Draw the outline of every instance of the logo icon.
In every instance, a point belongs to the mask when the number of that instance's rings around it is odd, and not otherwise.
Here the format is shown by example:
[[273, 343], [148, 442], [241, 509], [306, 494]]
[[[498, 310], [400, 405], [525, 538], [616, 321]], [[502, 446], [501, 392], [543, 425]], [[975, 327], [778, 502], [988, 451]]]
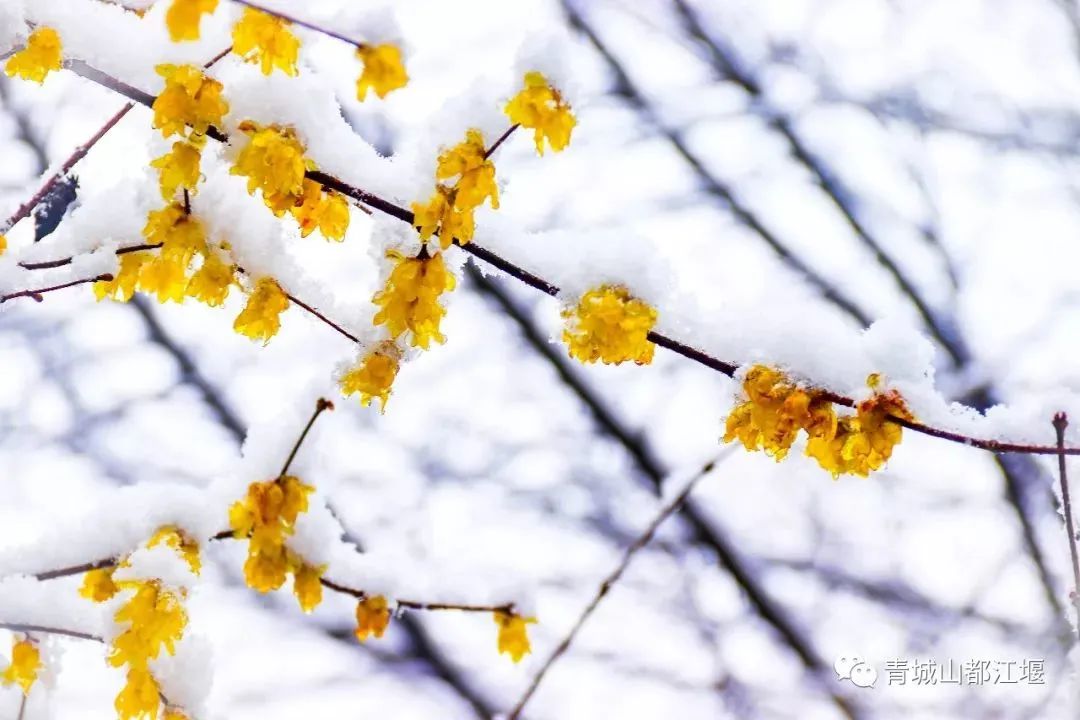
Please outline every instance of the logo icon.
[[846, 654], [837, 658], [833, 665], [839, 681], [849, 680], [856, 686], [862, 688], [872, 687], [878, 679], [878, 672], [861, 655], [851, 654]]

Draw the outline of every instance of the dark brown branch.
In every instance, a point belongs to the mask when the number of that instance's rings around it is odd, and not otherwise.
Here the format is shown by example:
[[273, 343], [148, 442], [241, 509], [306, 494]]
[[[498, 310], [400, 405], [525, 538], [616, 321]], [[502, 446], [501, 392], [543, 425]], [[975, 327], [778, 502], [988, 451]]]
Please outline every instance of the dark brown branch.
[[108, 558], [92, 562], [45, 572], [39, 573], [34, 576], [37, 580], [43, 581], [73, 575], [80, 574], [94, 570], [110, 568], [115, 566], [116, 562], [115, 558]]
[[84, 143], [76, 148], [74, 152], [67, 158], [58, 170], [45, 181], [34, 195], [21, 205], [15, 211], [0, 227], [0, 234], [6, 233], [20, 221], [30, 216], [36, 207], [42, 203], [56, 185], [67, 176], [77, 163], [83, 159], [92, 147], [125, 117], [136, 104], [130, 101], [118, 111], [92, 136]]
[[14, 292], [4, 295], [0, 295], [0, 304], [19, 297], [28, 297], [33, 299], [38, 302], [42, 302], [44, 298], [42, 296], [46, 293], [60, 290], [84, 284], [100, 281], [108, 281], [113, 279], [113, 275], [105, 273], [91, 278], [83, 278], [56, 285], [35, 289], [30, 289]]
[[[29, 262], [19, 262], [20, 267], [29, 270], [49, 269], [67, 266], [73, 262], [73, 257], [68, 257], [51, 261]], [[152, 250], [160, 248], [162, 244], [140, 244], [136, 245], [122, 247], [116, 250], [116, 255], [120, 255], [147, 250]]]
[[505, 141], [517, 130], [520, 125], [516, 123], [512, 125], [495, 141], [491, 147], [486, 150], [483, 157], [486, 159], [490, 158]]
[[[485, 604], [455, 603], [394, 598], [393, 600], [398, 606], [414, 610], [429, 611], [498, 612], [514, 612], [515, 603]], [[39, 580], [48, 580], [82, 574], [94, 570], [113, 568], [117, 566], [118, 558], [106, 558], [100, 560], [52, 570], [36, 574], [34, 577]], [[359, 599], [370, 596], [366, 591], [343, 584], [324, 577], [319, 582], [327, 589]], [[208, 538], [211, 542], [238, 539], [231, 530], [223, 530]]]
[[287, 474], [292, 463], [314, 424], [320, 415], [327, 410], [333, 410], [334, 406], [332, 402], [324, 398], [319, 398], [316, 402], [315, 408], [312, 414], [301, 433], [294, 444], [278, 476], [283, 478]]
[[306, 28], [327, 36], [340, 40], [357, 48], [367, 47], [365, 43], [350, 38], [344, 35], [320, 26], [314, 23], [296, 17], [277, 10], [267, 8], [263, 6], [247, 0], [233, 0], [233, 2], [281, 19], [293, 24]]
[[[514, 612], [514, 603], [507, 603], [495, 605], [487, 604], [452, 603], [438, 602], [425, 602], [403, 599], [394, 599], [394, 603], [400, 607], [417, 610], [432, 611], [444, 611], [448, 610], [468, 612], [503, 612], [510, 613]], [[371, 595], [367, 592], [337, 582], [324, 577], [320, 579], [320, 583], [326, 588], [361, 600]]]
[[[398, 620], [412, 646], [412, 655], [462, 699], [479, 718], [490, 719], [495, 715], [489, 704], [469, 682], [465, 676], [440, 649], [425, 626], [420, 616], [407, 614]], [[246, 431], [241, 421], [230, 409], [222, 396], [207, 378], [203, 376], [194, 360], [166, 332], [156, 319], [148, 306], [144, 308], [140, 302], [141, 298], [134, 298], [135, 305], [140, 311], [150, 330], [150, 338], [175, 358], [183, 373], [183, 380], [197, 388], [222, 425], [237, 443], [242, 442]], [[224, 530], [211, 537], [214, 542], [234, 536], [231, 530]], [[328, 636], [339, 642], [352, 639], [351, 632], [344, 636], [328, 631]], [[353, 543], [361, 553], [363, 549], [354, 538]]]
[[[79, 163], [97, 143], [121, 121], [134, 107], [137, 101], [133, 99], [121, 108], [111, 117], [84, 143], [78, 146], [55, 173], [48, 178], [31, 198], [21, 205], [0, 227], [0, 234], [5, 234], [16, 224], [27, 217], [47, 198], [54, 187], [71, 172], [75, 165]], [[229, 46], [202, 66], [208, 69], [222, 59], [232, 50]]]
[[1077, 613], [1077, 631], [1080, 632], [1080, 556], [1078, 556], [1077, 539], [1073, 516], [1066, 469], [1066, 457], [1063, 451], [1064, 445], [1064, 434], [1069, 422], [1064, 412], [1058, 412], [1053, 418], [1053, 423], [1056, 433], [1058, 449], [1058, 464], [1060, 487], [1062, 498], [1062, 507], [1068, 538], [1074, 581], [1073, 589], [1070, 593], [1070, 600]]
[[351, 341], [358, 344], [360, 343], [359, 338], [328, 318], [314, 307], [309, 305], [292, 294], [286, 293], [286, 297], [292, 302], [323, 322], [337, 332]]
[[[998, 453], [1055, 454], [1060, 451], [1054, 446], [1018, 443], [1010, 443], [972, 437], [892, 416], [893, 421], [911, 430], [961, 444]], [[390, 216], [411, 224], [415, 220], [412, 212], [367, 191], [350, 185], [327, 173], [315, 170], [306, 172], [306, 176], [327, 188], [340, 192]], [[551, 296], [558, 296], [560, 289], [542, 278], [474, 243], [462, 244], [455, 242], [462, 249], [527, 284]], [[659, 333], [651, 332], [648, 340], [729, 376], [733, 375], [738, 366], [721, 360]], [[852, 399], [830, 392], [824, 392], [823, 397], [840, 405], [851, 407], [855, 404]], [[347, 337], [354, 337], [310, 307], [298, 302], [303, 307]], [[227, 141], [227, 136], [212, 128], [207, 136], [220, 141]], [[105, 86], [125, 94], [125, 88], [132, 89], [124, 83]], [[1065, 455], [1080, 455], [1080, 447], [1064, 448]], [[95, 81], [101, 73], [95, 71], [83, 76]], [[139, 102], [153, 103], [153, 96], [148, 96]], [[62, 264], [69, 263], [71, 258], [52, 262]]]

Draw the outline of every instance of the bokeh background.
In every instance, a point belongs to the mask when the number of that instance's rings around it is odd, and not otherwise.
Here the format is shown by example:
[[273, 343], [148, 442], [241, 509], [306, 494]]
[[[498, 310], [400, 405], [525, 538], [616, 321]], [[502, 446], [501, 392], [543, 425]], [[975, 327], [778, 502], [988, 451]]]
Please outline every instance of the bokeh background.
[[[636, 237], [649, 248], [633, 261], [667, 263], [677, 290], [700, 304], [696, 325], [715, 338], [726, 336], [709, 318], [732, 315], [765, 332], [821, 324], [855, 333], [881, 317], [917, 329], [934, 344], [937, 386], [949, 398], [983, 410], [996, 403], [1046, 403], [1079, 389], [1077, 264], [1080, 223], [1080, 7], [1072, 0], [587, 0], [499, 2], [410, 0], [395, 4], [413, 84], [384, 102], [359, 104], [334, 42], [299, 30], [311, 53], [304, 60], [339, 83], [341, 112], [359, 135], [390, 156], [439, 119], [440, 109], [493, 68], [510, 66], [518, 47], [539, 31], [566, 30], [566, 60], [580, 83], [575, 139], [568, 152], [539, 159], [524, 136], [498, 151], [504, 220], [524, 229], [572, 232], [587, 263], [591, 238]], [[650, 367], [583, 367], [566, 358], [556, 301], [469, 264], [443, 326], [449, 341], [404, 368], [385, 415], [340, 398], [301, 456], [354, 542], [429, 567], [469, 565], [460, 581], [533, 586], [540, 623], [532, 628], [534, 653], [517, 666], [495, 652], [495, 627], [488, 616], [410, 613], [383, 638], [360, 646], [352, 636], [352, 604], [331, 596], [312, 616], [301, 615], [289, 593], [260, 598], [242, 586], [240, 549], [212, 547], [197, 602], [215, 676], [206, 701], [212, 718], [490, 718], [508, 710], [630, 544], [659, 509], [658, 487], [687, 478], [721, 450], [719, 438], [737, 387], [731, 380], [661, 350]], [[1061, 718], [1074, 716], [1067, 545], [1047, 461], [994, 455], [909, 434], [886, 469], [867, 480], [833, 480], [797, 452], [782, 464], [741, 450], [727, 455], [617, 584], [527, 707], [530, 718]], [[150, 302], [98, 303], [86, 287], [0, 306], [0, 549], [27, 547], [120, 485], [206, 484], [235, 466], [248, 428], [279, 416], [347, 345], [307, 316], [290, 313], [279, 336], [264, 349], [231, 332], [232, 312]], [[11, 209], [124, 102], [118, 95], [64, 72], [41, 87], [0, 80], [0, 204]], [[55, 718], [109, 718], [119, 679], [96, 645], [71, 641], [49, 702]], [[888, 684], [884, 667], [888, 661], [1044, 661], [1044, 683]], [[343, 247], [305, 239], [296, 256], [331, 291], [370, 294], [377, 275], [362, 243], [363, 218]], [[149, 112], [139, 109], [104, 140], [75, 172], [84, 187], [124, 173], [124, 158], [148, 158]], [[354, 2], [276, 3], [349, 33]], [[834, 659], [859, 653], [881, 673], [872, 689], [836, 679]], [[0, 690], [0, 717], [16, 717], [19, 696]], [[15, 243], [34, 235], [29, 221], [11, 234]]]

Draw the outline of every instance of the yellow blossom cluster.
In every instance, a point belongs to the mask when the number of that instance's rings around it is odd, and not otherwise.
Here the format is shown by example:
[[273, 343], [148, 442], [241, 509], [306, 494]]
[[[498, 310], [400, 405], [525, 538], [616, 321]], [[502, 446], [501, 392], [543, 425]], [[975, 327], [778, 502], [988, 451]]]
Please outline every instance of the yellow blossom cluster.
[[527, 625], [536, 623], [536, 618], [526, 618], [512, 612], [497, 610], [494, 614], [494, 620], [498, 628], [497, 644], [499, 653], [508, 654], [515, 663], [519, 662], [525, 655], [531, 652], [531, 647], [527, 632]]
[[785, 458], [800, 430], [805, 430], [811, 439], [833, 437], [838, 422], [832, 403], [821, 397], [817, 391], [800, 388], [790, 381], [778, 370], [757, 364], [746, 372], [742, 386], [748, 399], [736, 407], [727, 418], [725, 443], [737, 439], [750, 451], [763, 450], [778, 461]]
[[276, 67], [292, 77], [296, 75], [300, 41], [289, 29], [289, 22], [273, 15], [248, 7], [233, 29], [232, 36], [233, 42], [232, 51], [248, 62], [259, 63], [263, 74], [270, 75]]
[[147, 543], [147, 547], [154, 547], [162, 544], [173, 549], [188, 565], [193, 574], [199, 575], [201, 570], [200, 548], [198, 542], [182, 529], [175, 525], [164, 525], [157, 530]]
[[7, 247], [7, 240], [6, 236], [2, 233], [0, 233], [0, 256], [6, 251]]
[[495, 181], [495, 165], [488, 157], [482, 134], [478, 129], [469, 129], [464, 141], [440, 154], [435, 175], [438, 181], [454, 180], [452, 184], [437, 183], [435, 192], [427, 203], [413, 202], [412, 207], [414, 215], [413, 223], [423, 240], [428, 241], [437, 231], [444, 250], [456, 240], [463, 244], [471, 241], [475, 228], [474, 211], [488, 199], [493, 210], [499, 207], [498, 188]]
[[319, 183], [305, 178], [306, 171], [315, 169], [315, 164], [305, 156], [305, 149], [293, 128], [274, 125], [263, 126], [252, 121], [243, 121], [238, 128], [249, 138], [247, 144], [240, 150], [235, 164], [230, 172], [247, 178], [247, 189], [250, 194], [261, 191], [264, 202], [278, 218], [289, 211], [300, 225], [302, 236], [306, 237], [317, 228], [326, 239], [342, 240], [349, 225], [349, 206], [344, 197], [337, 192], [325, 190]]
[[[150, 212], [142, 233], [149, 244], [160, 246], [156, 252], [148, 250], [126, 253], [120, 257], [120, 268], [111, 280], [98, 281], [94, 285], [94, 291], [99, 300], [108, 297], [125, 302], [131, 298], [135, 290], [155, 294], [159, 302], [182, 302], [185, 297], [191, 297], [215, 307], [224, 300], [235, 277], [235, 268], [221, 260], [215, 251], [208, 246], [203, 225], [194, 215], [189, 214], [184, 206], [174, 202], [161, 209]], [[196, 258], [202, 258], [202, 264], [196, 272], [189, 276], [190, 269]]]
[[359, 363], [342, 374], [339, 383], [343, 395], [360, 394], [362, 405], [367, 406], [377, 397], [380, 401], [382, 410], [384, 411], [395, 379], [400, 367], [401, 350], [394, 342], [383, 342], [365, 355]]
[[183, 189], [193, 196], [197, 191], [196, 187], [201, 175], [200, 169], [201, 159], [201, 153], [200, 148], [195, 142], [185, 140], [175, 142], [170, 151], [151, 162], [151, 166], [159, 171], [159, 183], [162, 196], [166, 201], [171, 201], [175, 197], [178, 190]]
[[320, 184], [310, 179], [304, 179], [302, 196], [290, 210], [300, 227], [302, 237], [307, 237], [317, 228], [324, 238], [342, 241], [349, 224], [349, 206], [347, 200], [340, 193], [324, 190]]
[[581, 361], [592, 363], [598, 360], [611, 365], [633, 360], [638, 365], [651, 363], [656, 346], [647, 337], [657, 321], [657, 311], [644, 301], [633, 297], [625, 287], [605, 284], [584, 294], [575, 307], [563, 309], [562, 314], [567, 323], [562, 338], [567, 344], [571, 355]]
[[115, 596], [119, 589], [113, 577], [116, 567], [106, 567], [92, 570], [86, 573], [79, 591], [81, 596], [93, 602], [103, 603]]
[[812, 437], [807, 446], [807, 454], [817, 459], [822, 468], [830, 472], [835, 478], [844, 473], [866, 477], [872, 472], [881, 468], [889, 459], [895, 446], [902, 441], [902, 427], [890, 418], [899, 418], [910, 421], [915, 419], [901, 395], [894, 389], [878, 392], [881, 377], [874, 373], [868, 379], [868, 384], [874, 392], [870, 397], [857, 405], [856, 415], [840, 417], [833, 437]]
[[28, 38], [25, 48], [11, 55], [5, 66], [5, 73], [12, 78], [16, 76], [41, 84], [50, 72], [62, 68], [62, 45], [60, 37], [55, 29], [48, 27], [40, 27], [32, 32]]
[[380, 309], [373, 318], [374, 325], [385, 324], [391, 337], [395, 339], [407, 331], [411, 332], [410, 343], [415, 347], [428, 349], [432, 340], [442, 344], [446, 338], [440, 331], [441, 320], [446, 311], [439, 301], [442, 293], [455, 289], [456, 279], [446, 266], [441, 252], [430, 256], [424, 250], [417, 257], [409, 257], [395, 251], [388, 251], [387, 256], [396, 263], [387, 280], [385, 287], [374, 295], [373, 301]]
[[222, 95], [223, 86], [220, 82], [205, 75], [202, 69], [192, 65], [161, 64], [154, 69], [165, 81], [165, 87], [152, 104], [153, 116], [153, 126], [161, 131], [164, 137], [175, 135], [186, 137], [190, 134], [204, 136], [211, 127], [220, 127], [229, 107]]
[[127, 667], [126, 682], [115, 700], [114, 706], [121, 720], [136, 720], [146, 717], [157, 717], [161, 702], [161, 689], [150, 669], [150, 661], [158, 657], [163, 649], [171, 655], [175, 653], [175, 645], [182, 637], [187, 624], [187, 615], [177, 595], [161, 586], [158, 580], [126, 580], [118, 583], [121, 590], [129, 590], [133, 593], [117, 611], [114, 618], [119, 625], [127, 625], [126, 629], [112, 641], [109, 662], [114, 667]]
[[833, 404], [821, 391], [799, 387], [778, 370], [757, 364], [748, 370], [742, 383], [746, 399], [733, 410], [727, 420], [724, 441], [738, 440], [749, 450], [763, 450], [778, 461], [786, 457], [800, 430], [805, 431], [808, 437], [806, 453], [836, 477], [846, 473], [865, 477], [885, 464], [901, 439], [902, 429], [889, 416], [913, 419], [901, 396], [894, 390], [882, 393], [876, 391], [881, 379], [873, 374], [868, 381], [875, 393], [867, 400], [858, 404], [855, 415], [838, 417]]
[[280, 315], [289, 307], [289, 299], [276, 281], [269, 276], [259, 279], [249, 297], [245, 306], [234, 322], [234, 330], [256, 341], [261, 340], [265, 345], [280, 330]]
[[24, 695], [28, 695], [32, 686], [37, 679], [39, 672], [43, 666], [37, 645], [28, 639], [14, 641], [12, 648], [9, 666], [0, 675], [0, 684], [6, 686], [19, 685]]
[[360, 642], [364, 642], [372, 635], [377, 639], [382, 637], [391, 619], [391, 612], [386, 598], [382, 595], [364, 597], [359, 601], [355, 612], [357, 625], [354, 634]]
[[373, 90], [379, 98], [383, 98], [392, 91], [404, 87], [408, 81], [408, 76], [403, 64], [401, 49], [393, 44], [385, 43], [377, 45], [362, 45], [357, 50], [357, 56], [363, 64], [363, 70], [357, 81], [357, 97], [361, 102], [365, 99], [369, 89]]
[[[129, 567], [129, 558], [123, 557], [114, 566], [87, 571], [79, 592], [81, 596], [97, 603], [103, 603], [123, 592], [131, 592], [114, 614], [114, 621], [125, 629], [111, 641], [108, 662], [115, 667], [126, 667], [126, 682], [113, 703], [121, 720], [141, 720], [147, 717], [157, 717], [161, 706], [161, 689], [150, 668], [150, 663], [164, 650], [171, 655], [175, 653], [175, 645], [182, 637], [187, 624], [187, 615], [180, 600], [184, 592], [165, 588], [158, 579], [114, 579], [117, 567]], [[146, 548], [163, 545], [173, 549], [196, 575], [202, 569], [197, 540], [175, 524], [159, 527], [146, 543]], [[176, 719], [185, 717], [177, 710], [170, 710], [165, 713], [173, 712]]]
[[202, 70], [192, 65], [179, 65], [163, 64], [156, 67], [156, 71], [165, 81], [165, 87], [153, 103], [153, 125], [166, 137], [178, 135], [181, 139], [173, 143], [171, 150], [153, 161], [150, 165], [158, 171], [161, 194], [166, 201], [173, 200], [178, 190], [184, 189], [186, 203], [195, 192], [200, 179], [201, 152], [206, 140], [206, 134], [211, 127], [220, 127], [223, 117], [228, 111], [228, 104], [221, 95], [223, 87], [220, 82], [206, 76]]
[[284, 476], [274, 480], [251, 483], [244, 498], [234, 503], [229, 510], [230, 526], [236, 538], [249, 540], [248, 555], [244, 567], [245, 580], [249, 586], [263, 593], [280, 588], [291, 572], [294, 577], [294, 592], [302, 609], [310, 613], [322, 600], [321, 576], [325, 570], [324, 566], [312, 566], [287, 547], [286, 539], [294, 533], [297, 517], [308, 509], [308, 496], [315, 489], [293, 476]]
[[533, 71], [525, 74], [524, 87], [505, 107], [505, 111], [511, 122], [534, 131], [534, 140], [538, 154], [543, 155], [545, 138], [554, 151], [558, 152], [568, 146], [576, 120], [570, 108], [557, 89], [553, 88], [545, 76], [538, 72]]
[[212, 13], [216, 10], [219, 0], [172, 0], [165, 16], [166, 25], [172, 41], [177, 42], [198, 40], [200, 36], [200, 24], [202, 15]]

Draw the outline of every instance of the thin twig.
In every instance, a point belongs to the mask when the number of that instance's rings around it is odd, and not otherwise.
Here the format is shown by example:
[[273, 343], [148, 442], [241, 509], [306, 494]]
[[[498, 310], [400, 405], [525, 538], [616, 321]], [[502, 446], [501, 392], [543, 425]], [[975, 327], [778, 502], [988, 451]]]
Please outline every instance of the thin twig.
[[86, 142], [76, 148], [55, 173], [48, 178], [34, 195], [21, 205], [15, 211], [0, 227], [0, 234], [6, 233], [20, 221], [30, 216], [36, 207], [41, 204], [59, 182], [67, 176], [77, 163], [83, 159], [89, 151], [95, 145], [135, 107], [135, 102], [128, 102], [102, 125]]
[[[97, 143], [119, 123], [136, 106], [136, 101], [132, 100], [122, 107], [101, 126], [86, 142], [76, 148], [55, 173], [48, 178], [34, 195], [19, 207], [0, 227], [0, 234], [5, 234], [16, 224], [27, 217], [47, 198], [54, 187], [71, 172], [75, 165], [79, 163]], [[227, 55], [231, 50], [231, 45], [212, 58], [202, 67], [209, 69]]]
[[712, 472], [718, 459], [714, 459], [705, 464], [685, 486], [682, 491], [660, 510], [645, 530], [625, 551], [619, 564], [601, 583], [596, 594], [582, 612], [569, 632], [552, 652], [532, 679], [529, 685], [508, 716], [508, 720], [516, 720], [551, 668], [567, 651], [585, 623], [626, 571], [635, 555], [642, 549], [648, 545], [661, 525], [680, 508], [700, 481]]
[[520, 124], [516, 123], [508, 128], [494, 143], [491, 147], [486, 150], [483, 156], [485, 160], [491, 157], [494, 153], [520, 126]]
[[64, 289], [79, 285], [101, 281], [109, 281], [114, 278], [111, 274], [106, 273], [94, 277], [78, 279], [61, 284], [35, 289], [30, 289], [13, 292], [5, 295], [0, 295], [0, 304], [19, 297], [29, 297], [37, 302], [41, 302], [45, 299], [42, 296], [46, 293]]
[[48, 626], [29, 624], [0, 622], [0, 628], [14, 632], [33, 633], [41, 633], [66, 636], [78, 639], [100, 642], [106, 642], [101, 637], [79, 631]]
[[327, 36], [340, 40], [357, 48], [358, 49], [366, 47], [366, 43], [352, 39], [344, 35], [313, 23], [296, 17], [277, 10], [271, 9], [247, 0], [232, 0], [236, 3], [264, 13], [270, 15], [277, 17], [290, 23], [301, 26]]
[[[437, 611], [452, 610], [468, 612], [503, 612], [510, 613], [514, 612], [515, 603], [491, 604], [481, 604], [434, 602], [426, 602], [404, 599], [395, 599], [394, 602], [397, 606], [416, 610]], [[361, 600], [371, 595], [365, 591], [350, 587], [324, 577], [319, 582], [325, 587], [341, 594], [348, 595]]]
[[[395, 599], [393, 603], [404, 608], [426, 611], [501, 612], [514, 613], [515, 604], [511, 602], [498, 604], [477, 604], [434, 601], [422, 601], [410, 599]], [[117, 558], [112, 557], [90, 562], [47, 571], [33, 575], [37, 580], [48, 580], [82, 574], [93, 570], [115, 568], [118, 563]], [[323, 586], [338, 593], [361, 599], [370, 596], [368, 592], [324, 577], [319, 580]], [[241, 540], [246, 538], [237, 538], [232, 530], [223, 530], [211, 536], [208, 541]], [[0, 623], [0, 628], [6, 627]]]
[[292, 302], [323, 322], [340, 334], [355, 343], [360, 344], [360, 338], [346, 330], [337, 323], [327, 317], [311, 305], [309, 305], [292, 294], [286, 293], [286, 297]]
[[322, 413], [327, 410], [333, 410], [334, 406], [332, 402], [324, 398], [319, 398], [316, 402], [315, 408], [310, 418], [294, 444], [278, 476], [283, 478], [287, 473], [300, 448], [307, 437], [311, 429], [315, 422]]
[[1058, 449], [1058, 464], [1062, 506], [1068, 538], [1074, 578], [1074, 586], [1069, 598], [1077, 613], [1077, 631], [1080, 632], [1080, 558], [1078, 554], [1076, 531], [1074, 525], [1066, 468], [1066, 457], [1063, 451], [1064, 445], [1064, 436], [1068, 423], [1067, 415], [1063, 411], [1054, 415], [1052, 422], [1056, 432]]

